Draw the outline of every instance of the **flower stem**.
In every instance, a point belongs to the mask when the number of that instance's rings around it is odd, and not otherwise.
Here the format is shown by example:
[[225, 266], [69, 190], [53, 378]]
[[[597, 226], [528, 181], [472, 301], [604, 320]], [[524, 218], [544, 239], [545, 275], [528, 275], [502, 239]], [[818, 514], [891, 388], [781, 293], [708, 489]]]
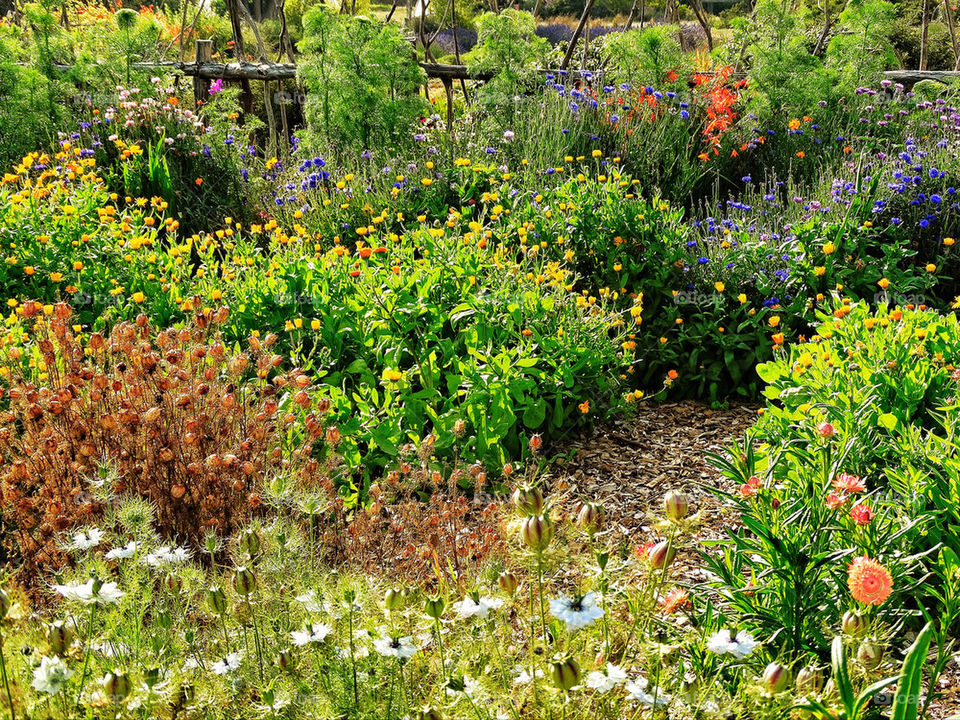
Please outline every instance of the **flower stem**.
[[79, 709], [81, 702], [82, 693], [84, 686], [87, 672], [89, 664], [91, 645], [96, 607], [95, 602], [91, 607], [90, 617], [87, 636], [87, 645], [85, 650], [83, 670], [81, 675], [80, 684], [77, 696], [76, 705]]
[[15, 720], [15, 711], [9, 684], [4, 654], [4, 641], [2, 627], [0, 627], [0, 673], [2, 673], [2, 677], [10, 708], [11, 720]]

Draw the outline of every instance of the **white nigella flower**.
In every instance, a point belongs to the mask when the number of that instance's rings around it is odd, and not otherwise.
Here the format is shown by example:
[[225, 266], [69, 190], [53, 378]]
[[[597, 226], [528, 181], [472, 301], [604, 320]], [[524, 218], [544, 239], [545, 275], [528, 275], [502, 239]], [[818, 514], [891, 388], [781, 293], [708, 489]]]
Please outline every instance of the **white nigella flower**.
[[290, 632], [295, 646], [303, 646], [312, 643], [322, 643], [327, 636], [332, 632], [332, 628], [324, 623], [315, 623], [299, 631]]
[[233, 672], [240, 668], [243, 658], [243, 654], [238, 651], [229, 654], [223, 659], [213, 664], [212, 669], [215, 674], [220, 675], [225, 675]]
[[617, 665], [608, 662], [604, 670], [593, 671], [587, 675], [586, 686], [599, 692], [604, 693], [608, 692], [627, 679], [627, 673]]
[[81, 551], [94, 548], [102, 542], [105, 534], [97, 528], [91, 528], [74, 533], [66, 548]]
[[466, 596], [463, 600], [453, 603], [453, 609], [461, 619], [470, 619], [475, 617], [484, 618], [487, 616], [490, 610], [498, 609], [503, 606], [504, 601], [498, 598], [482, 597], [475, 601], [472, 597]]
[[671, 696], [655, 688], [652, 691], [648, 690], [649, 682], [646, 678], [640, 677], [636, 681], [627, 683], [625, 687], [628, 693], [628, 698], [648, 707], [667, 705], [671, 700]]
[[527, 685], [534, 681], [534, 679], [543, 679], [545, 676], [542, 670], [538, 669], [534, 669], [532, 676], [526, 669], [521, 668], [518, 673], [514, 681], [514, 684], [519, 685]]
[[564, 596], [551, 600], [549, 604], [551, 613], [566, 624], [568, 631], [581, 629], [591, 625], [604, 614], [603, 609], [596, 604], [596, 593], [590, 592], [572, 599]]
[[39, 692], [49, 695], [57, 695], [73, 674], [60, 657], [42, 657], [40, 665], [35, 669], [31, 686]]
[[392, 657], [400, 659], [406, 659], [415, 655], [418, 651], [418, 646], [414, 643], [413, 638], [409, 636], [394, 638], [388, 635], [385, 635], [373, 642], [374, 648], [380, 655], [387, 657]]
[[191, 551], [186, 548], [180, 547], [163, 546], [146, 555], [145, 562], [152, 567], [159, 567], [176, 564], [180, 564], [190, 559]]
[[95, 589], [95, 581], [92, 577], [85, 583], [74, 582], [63, 585], [54, 585], [54, 589], [66, 599], [76, 601], [86, 605], [107, 605], [114, 604], [124, 597], [124, 593], [118, 589], [117, 583], [113, 582], [102, 583], [99, 588]]
[[716, 654], [729, 654], [739, 659], [749, 656], [760, 643], [755, 640], [750, 633], [741, 630], [735, 636], [733, 630], [723, 629], [712, 635], [707, 642], [707, 649]]
[[296, 597], [296, 600], [301, 603], [308, 612], [313, 613], [319, 613], [324, 612], [326, 608], [322, 598], [318, 596], [315, 590], [310, 590]]
[[445, 689], [447, 695], [454, 697], [458, 697], [462, 695], [472, 699], [479, 695], [481, 688], [480, 682], [469, 677], [465, 677], [461, 680], [454, 678], [450, 679]]
[[116, 561], [133, 557], [138, 548], [136, 541], [130, 541], [126, 546], [114, 548], [107, 552], [105, 556], [107, 560]]

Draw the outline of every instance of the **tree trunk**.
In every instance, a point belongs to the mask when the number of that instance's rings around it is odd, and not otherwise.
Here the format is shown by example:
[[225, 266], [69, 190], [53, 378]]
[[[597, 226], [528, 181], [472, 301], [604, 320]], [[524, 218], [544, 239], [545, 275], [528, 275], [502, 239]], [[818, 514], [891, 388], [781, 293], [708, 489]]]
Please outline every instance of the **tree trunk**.
[[958, 45], [958, 41], [954, 19], [953, 10], [950, 4], [950, 0], [944, 0], [945, 17], [947, 22], [949, 32], [957, 69], [960, 69], [960, 45]]
[[587, 0], [582, 14], [577, 27], [574, 32], [571, 38], [563, 60], [559, 70], [566, 70], [572, 57], [576, 44], [579, 39], [590, 16], [595, 0]]
[[813, 51], [813, 56], [820, 56], [824, 52], [829, 34], [832, 27], [832, 18], [830, 10], [829, 0], [824, 0], [824, 16], [825, 14], [823, 29], [818, 39]]
[[930, 13], [929, 0], [923, 0], [922, 4], [921, 33], [920, 59], [919, 70], [923, 71], [927, 69], [928, 53], [928, 32], [930, 20]]
[[285, 14], [285, 0], [278, 0], [277, 10], [281, 25], [281, 29], [279, 41], [281, 57], [284, 52], [291, 63], [295, 63], [295, 54], [290, 37]]
[[706, 12], [701, 0], [689, 0], [689, 4], [706, 35], [708, 45], [708, 49], [711, 53], [714, 48], [713, 38], [708, 15]]
[[631, 28], [634, 21], [640, 0], [633, 0], [630, 11], [628, 15], [626, 23], [623, 31], [629, 31]]

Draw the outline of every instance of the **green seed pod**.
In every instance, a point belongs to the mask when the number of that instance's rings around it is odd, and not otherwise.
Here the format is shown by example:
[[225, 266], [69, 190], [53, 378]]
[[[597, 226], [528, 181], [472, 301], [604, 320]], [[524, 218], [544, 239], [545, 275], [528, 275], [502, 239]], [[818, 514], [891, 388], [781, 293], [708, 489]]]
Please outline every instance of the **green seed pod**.
[[556, 686], [567, 693], [580, 684], [581, 672], [579, 664], [570, 656], [555, 658], [551, 665], [550, 670], [551, 678]]
[[536, 515], [526, 519], [522, 531], [522, 536], [523, 540], [527, 546], [534, 550], [541, 551], [549, 545], [552, 539], [554, 532], [554, 527], [553, 522], [548, 515]]
[[845, 634], [854, 637], [860, 636], [866, 632], [867, 628], [867, 620], [861, 615], [854, 611], [846, 611], [842, 618], [842, 629]]
[[589, 502], [582, 506], [576, 518], [576, 525], [582, 530], [592, 535], [594, 533], [601, 529], [603, 524], [604, 514], [603, 508], [599, 503]]
[[796, 689], [798, 693], [808, 695], [814, 695], [820, 692], [823, 685], [823, 674], [816, 668], [808, 666], [803, 668], [798, 672], [795, 684]]
[[114, 671], [109, 673], [104, 677], [103, 684], [103, 689], [105, 694], [110, 701], [115, 704], [123, 701], [130, 693], [132, 686], [129, 676], [125, 673], [118, 672]]
[[788, 688], [791, 680], [791, 674], [789, 669], [778, 663], [772, 661], [765, 669], [763, 675], [763, 682], [767, 690], [771, 693], [776, 694], [782, 692]]
[[0, 620], [5, 619], [9, 611], [11, 606], [11, 602], [9, 597], [5, 590], [0, 587]]
[[508, 571], [500, 574], [498, 578], [498, 583], [502, 590], [509, 595], [513, 596], [519, 587], [519, 583], [518, 579], [514, 573]]
[[290, 650], [285, 650], [280, 653], [278, 660], [279, 667], [285, 672], [288, 673], [292, 672], [296, 665], [296, 658]]
[[206, 597], [208, 606], [217, 616], [222, 616], [226, 613], [227, 607], [227, 600], [223, 589], [219, 586], [214, 586], [208, 590]]
[[664, 498], [664, 512], [669, 519], [675, 522], [680, 520], [688, 516], [690, 507], [690, 502], [688, 496], [683, 493], [675, 491], [669, 491]]
[[49, 625], [46, 632], [48, 643], [52, 652], [58, 656], [64, 656], [71, 645], [73, 641], [74, 634], [72, 629], [62, 621], [57, 620]]
[[669, 541], [662, 541], [650, 549], [648, 557], [652, 566], [657, 569], [663, 569], [670, 566], [676, 557], [676, 552], [672, 545]]
[[245, 566], [241, 566], [236, 569], [233, 581], [234, 587], [238, 594], [245, 597], [249, 596], [256, 590], [258, 583], [256, 574], [250, 569]]
[[516, 489], [512, 496], [512, 501], [514, 505], [521, 514], [528, 516], [542, 515], [544, 502], [542, 494], [536, 487], [524, 486]]
[[441, 618], [445, 609], [445, 602], [442, 597], [437, 596], [428, 598], [425, 603], [425, 614], [429, 617], [437, 620]]
[[399, 589], [391, 588], [386, 591], [384, 601], [386, 609], [390, 611], [396, 610], [402, 605], [403, 601], [402, 593]]
[[238, 545], [241, 551], [246, 554], [249, 558], [253, 558], [257, 556], [261, 549], [261, 540], [259, 535], [254, 529], [249, 529], [240, 534]]

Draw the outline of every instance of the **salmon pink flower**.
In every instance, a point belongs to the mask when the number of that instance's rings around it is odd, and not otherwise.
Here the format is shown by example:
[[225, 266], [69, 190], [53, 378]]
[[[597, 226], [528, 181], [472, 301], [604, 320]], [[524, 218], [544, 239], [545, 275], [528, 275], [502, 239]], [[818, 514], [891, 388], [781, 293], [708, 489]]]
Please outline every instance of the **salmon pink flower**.
[[742, 497], [747, 498], [755, 495], [762, 486], [762, 481], [756, 475], [750, 477], [746, 483], [741, 485], [739, 489]]
[[834, 510], [838, 509], [846, 503], [846, 499], [843, 495], [839, 495], [835, 493], [830, 493], [826, 499], [826, 505], [829, 509]]
[[833, 484], [834, 488], [840, 491], [851, 493], [859, 493], [865, 491], [865, 483], [857, 476], [842, 472], [834, 479]]
[[875, 514], [865, 503], [858, 503], [851, 508], [850, 517], [855, 521], [857, 525], [864, 526], [869, 525], [872, 520], [875, 516]]
[[855, 600], [867, 605], [880, 605], [888, 598], [892, 591], [893, 581], [890, 572], [878, 562], [866, 556], [862, 556], [854, 559], [848, 566], [848, 587]]
[[833, 437], [836, 433], [834, 426], [828, 422], [823, 422], [818, 425], [816, 429], [819, 436], [826, 439]]

